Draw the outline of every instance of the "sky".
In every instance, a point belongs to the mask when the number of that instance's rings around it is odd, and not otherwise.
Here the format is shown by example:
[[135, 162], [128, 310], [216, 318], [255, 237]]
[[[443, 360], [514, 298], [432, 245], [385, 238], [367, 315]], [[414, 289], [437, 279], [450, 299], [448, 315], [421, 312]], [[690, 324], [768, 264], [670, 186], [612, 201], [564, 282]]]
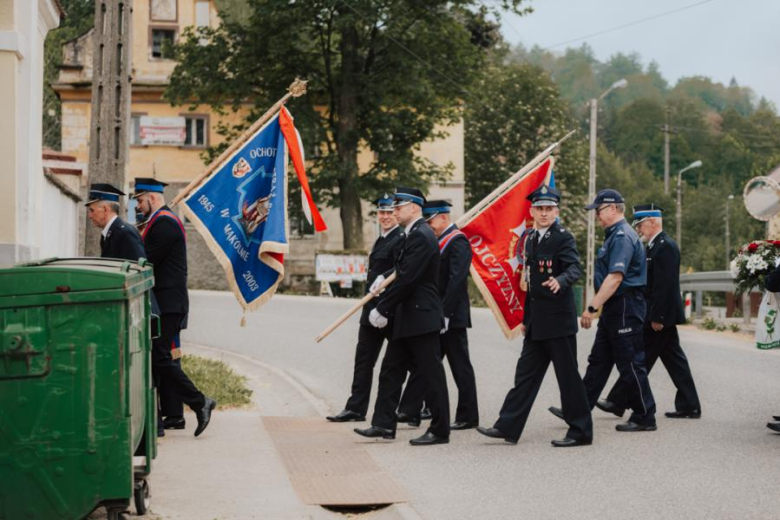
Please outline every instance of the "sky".
[[680, 77], [702, 75], [725, 84], [735, 77], [740, 85], [751, 87], [759, 98], [763, 96], [772, 101], [780, 110], [780, 0], [627, 0], [531, 0], [532, 14], [521, 17], [507, 14], [502, 15], [502, 31], [506, 39], [513, 44], [521, 42], [527, 47], [538, 45], [544, 48], [696, 4], [690, 8], [624, 28], [556, 47], [550, 50], [562, 52], [568, 47], [580, 47], [584, 42], [591, 46], [597, 59], [604, 61], [616, 53], [639, 53], [645, 66], [653, 59], [658, 63], [662, 74], [673, 86]]

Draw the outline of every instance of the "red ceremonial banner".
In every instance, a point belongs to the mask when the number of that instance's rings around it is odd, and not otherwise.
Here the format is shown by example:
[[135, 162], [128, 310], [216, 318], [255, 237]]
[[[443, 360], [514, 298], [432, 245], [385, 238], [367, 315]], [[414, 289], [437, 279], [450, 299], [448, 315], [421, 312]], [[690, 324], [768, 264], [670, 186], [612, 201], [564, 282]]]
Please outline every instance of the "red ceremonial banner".
[[524, 313], [525, 292], [520, 289], [520, 281], [524, 270], [523, 253], [526, 235], [534, 227], [530, 212], [531, 203], [525, 198], [544, 182], [548, 182], [553, 166], [553, 157], [548, 157], [538, 166], [529, 172], [468, 220], [460, 229], [469, 239], [473, 251], [471, 273], [476, 284], [494, 314], [506, 337], [511, 340], [519, 335]]

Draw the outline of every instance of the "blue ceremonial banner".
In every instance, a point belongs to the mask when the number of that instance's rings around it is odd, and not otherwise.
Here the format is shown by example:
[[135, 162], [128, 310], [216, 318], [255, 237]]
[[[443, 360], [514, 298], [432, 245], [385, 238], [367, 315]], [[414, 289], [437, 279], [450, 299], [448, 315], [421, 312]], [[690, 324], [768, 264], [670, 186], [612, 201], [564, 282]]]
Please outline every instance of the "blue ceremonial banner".
[[244, 309], [252, 311], [270, 299], [284, 275], [283, 259], [288, 250], [287, 223], [287, 177], [288, 151], [278, 114], [255, 133], [208, 176], [206, 180], [183, 201], [184, 212], [197, 228], [225, 270], [230, 286]]

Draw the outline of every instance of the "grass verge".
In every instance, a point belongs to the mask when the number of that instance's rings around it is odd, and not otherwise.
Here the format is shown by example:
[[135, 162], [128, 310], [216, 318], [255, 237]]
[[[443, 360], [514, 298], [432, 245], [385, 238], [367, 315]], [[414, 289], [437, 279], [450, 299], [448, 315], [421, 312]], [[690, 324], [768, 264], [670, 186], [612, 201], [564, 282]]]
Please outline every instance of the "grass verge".
[[183, 355], [182, 360], [182, 368], [201, 392], [217, 401], [220, 408], [245, 406], [251, 403], [252, 390], [246, 386], [246, 377], [235, 373], [225, 362], [192, 355]]

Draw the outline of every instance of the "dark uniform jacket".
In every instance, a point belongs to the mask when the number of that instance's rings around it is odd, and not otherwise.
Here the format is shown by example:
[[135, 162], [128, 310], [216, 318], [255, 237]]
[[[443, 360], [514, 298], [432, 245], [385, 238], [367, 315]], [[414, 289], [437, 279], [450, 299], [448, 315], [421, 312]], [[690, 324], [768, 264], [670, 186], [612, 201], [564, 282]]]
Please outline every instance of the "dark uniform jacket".
[[[472, 254], [471, 246], [466, 236], [461, 234], [450, 239], [441, 253], [438, 289], [442, 300], [444, 316], [449, 319], [448, 329], [471, 327], [470, 312], [470, 304], [468, 292], [468, 277]], [[458, 229], [454, 224], [439, 237], [440, 247], [449, 236]]]
[[[161, 314], [171, 313], [187, 314], [189, 309], [187, 286], [187, 265], [186, 242], [184, 233], [178, 222], [169, 216], [159, 216], [144, 233], [144, 245], [147, 259], [153, 264], [155, 284], [153, 290], [159, 305]], [[170, 211], [169, 207], [165, 206], [160, 211]]]
[[[380, 236], [376, 241], [369, 256], [366, 289], [366, 293], [378, 276], [392, 270], [403, 245], [405, 235], [401, 226], [394, 228], [384, 239]], [[366, 326], [371, 326], [368, 318], [370, 311], [376, 307], [377, 301], [376, 297], [364, 305], [360, 320], [360, 324]]]
[[[526, 256], [527, 262], [525, 268], [529, 270], [530, 280], [524, 306], [524, 324], [526, 328], [526, 336], [533, 340], [542, 340], [573, 335], [578, 331], [577, 314], [572, 286], [580, 277], [582, 273], [574, 237], [556, 221], [545, 233], [542, 240], [538, 243], [538, 231], [531, 232], [526, 243]], [[560, 285], [560, 289], [556, 295], [547, 287], [542, 286], [551, 276], [555, 277]]]
[[136, 228], [117, 217], [113, 222], [109, 228], [105, 238], [103, 239], [101, 234], [101, 257], [106, 258], [112, 258], [136, 261], [146, 256], [142, 239]]
[[780, 292], [780, 266], [774, 268], [774, 270], [767, 275], [765, 279], [765, 287], [767, 291], [774, 292]]
[[671, 326], [685, 322], [684, 310], [681, 297], [679, 277], [680, 261], [680, 252], [678, 246], [665, 232], [661, 231], [647, 248], [647, 283], [644, 293], [648, 311], [647, 318], [645, 325], [650, 327], [650, 322], [658, 322], [666, 326]]
[[433, 232], [423, 219], [419, 219], [412, 227], [405, 240], [395, 265], [396, 279], [380, 297], [376, 307], [380, 314], [392, 319], [391, 339], [396, 339], [440, 331], [444, 326], [442, 306], [437, 285], [439, 276], [440, 258], [438, 242]]

